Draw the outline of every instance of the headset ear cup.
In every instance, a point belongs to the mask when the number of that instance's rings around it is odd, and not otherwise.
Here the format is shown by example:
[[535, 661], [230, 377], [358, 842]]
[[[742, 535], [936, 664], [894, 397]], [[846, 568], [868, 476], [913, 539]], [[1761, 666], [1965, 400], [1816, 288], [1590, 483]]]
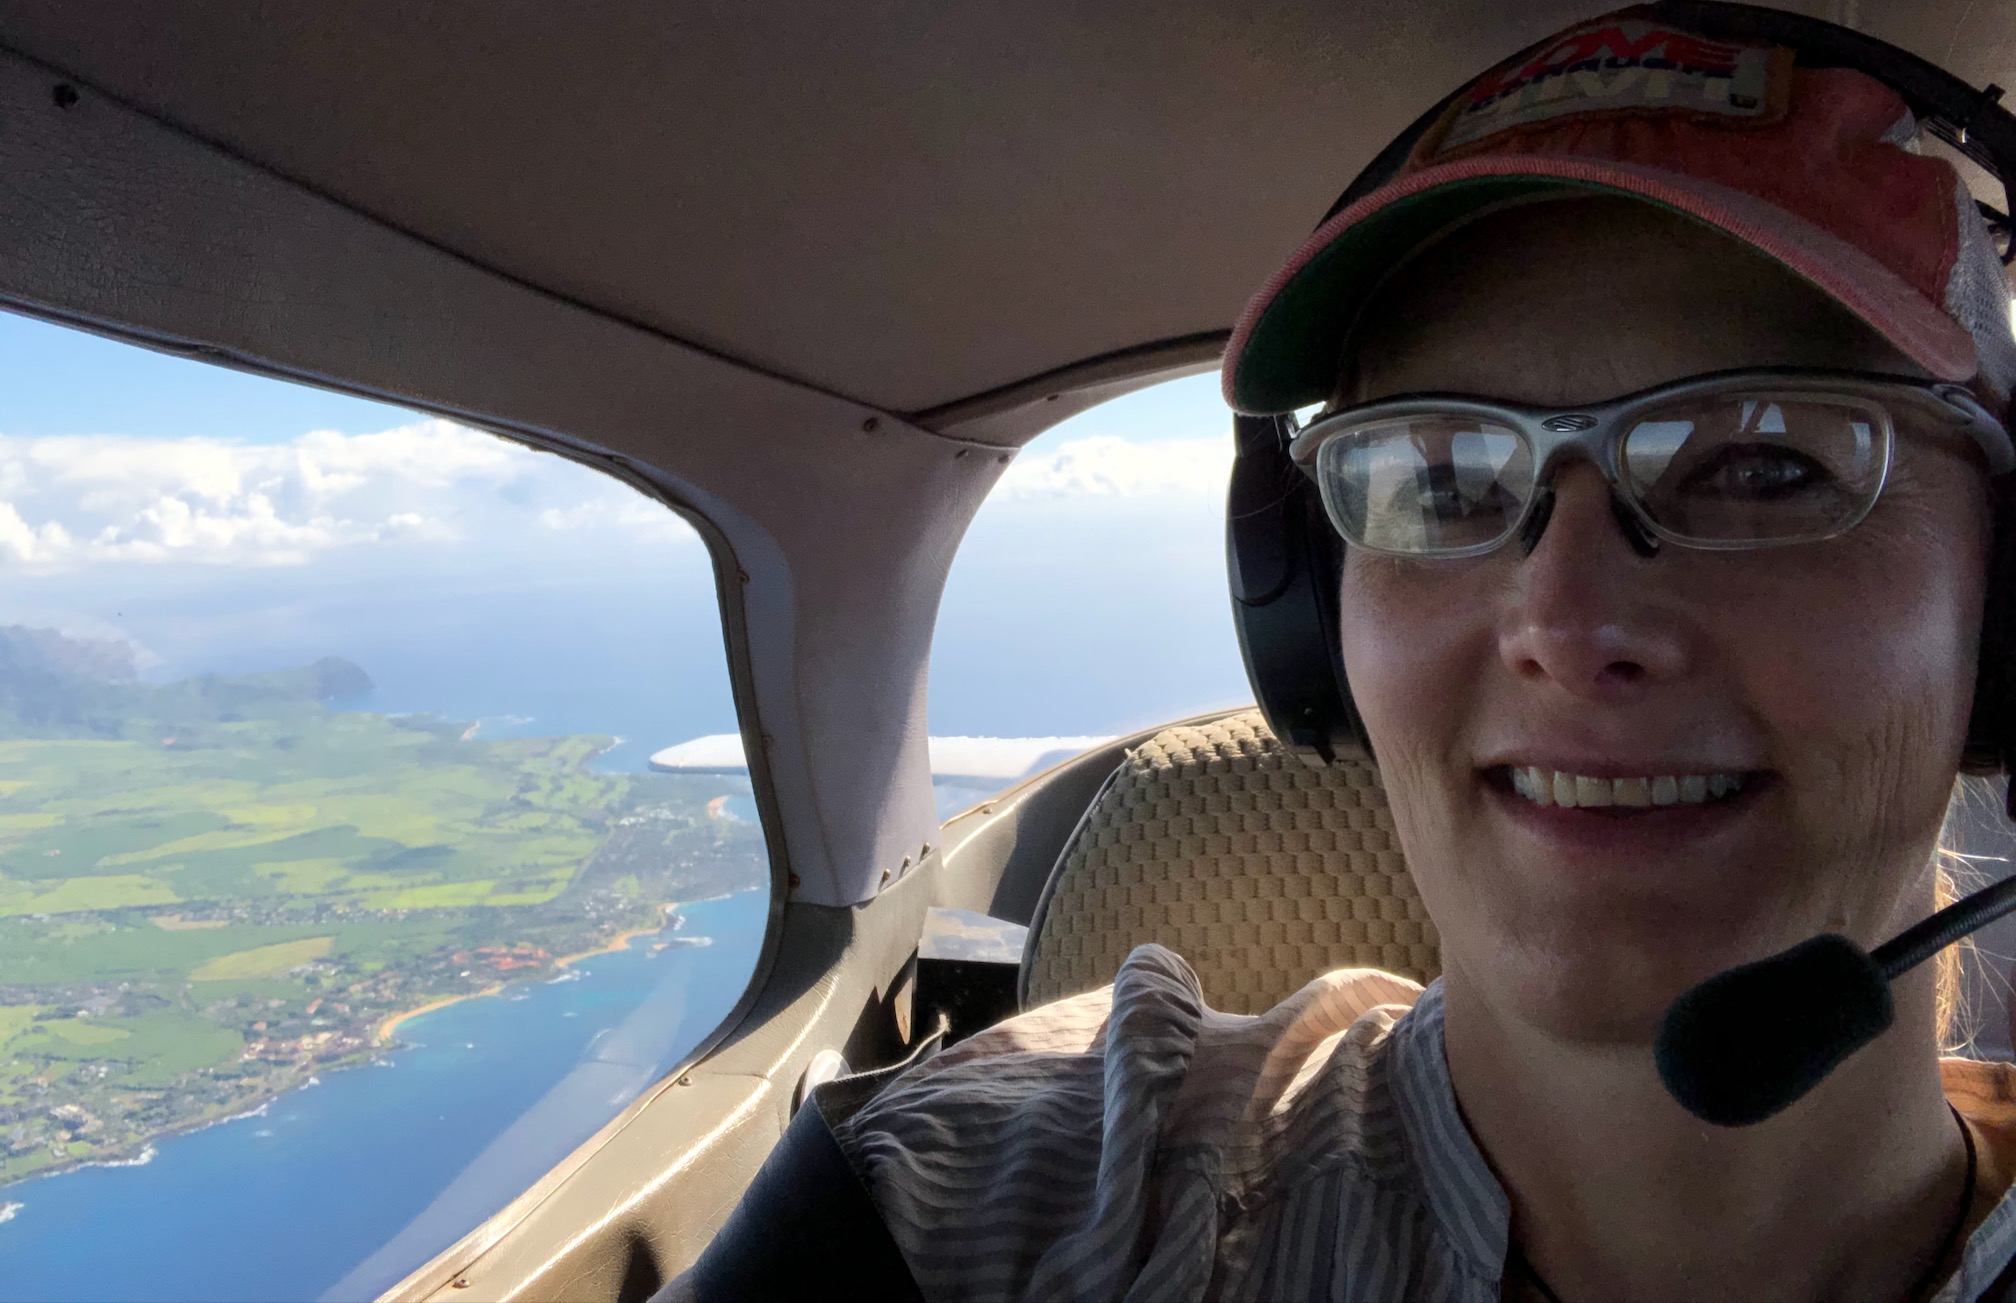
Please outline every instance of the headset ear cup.
[[2016, 749], [2016, 635], [2016, 569], [2016, 476], [2004, 476], [1990, 483], [1992, 536], [1984, 600], [1974, 696], [1961, 770], [1972, 775], [2008, 774]]
[[1338, 632], [1341, 541], [1330, 527], [1315, 486], [1287, 455], [1294, 427], [1285, 417], [1238, 417], [1235, 424], [1237, 448], [1228, 498], [1227, 547], [1234, 622], [1245, 666], [1259, 706], [1280, 742], [1312, 764], [1320, 764], [1362, 748], [1364, 735], [1345, 682]]
[[1372, 755], [1371, 742], [1351, 692], [1342, 653], [1341, 632], [1344, 613], [1342, 603], [1342, 579], [1348, 545], [1331, 525], [1312, 486], [1308, 497], [1316, 509], [1315, 526], [1324, 545], [1321, 549], [1322, 560], [1317, 578], [1320, 589], [1329, 596], [1328, 616], [1324, 628], [1325, 645], [1332, 662], [1334, 683], [1343, 723], [1356, 750], [1369, 759]]

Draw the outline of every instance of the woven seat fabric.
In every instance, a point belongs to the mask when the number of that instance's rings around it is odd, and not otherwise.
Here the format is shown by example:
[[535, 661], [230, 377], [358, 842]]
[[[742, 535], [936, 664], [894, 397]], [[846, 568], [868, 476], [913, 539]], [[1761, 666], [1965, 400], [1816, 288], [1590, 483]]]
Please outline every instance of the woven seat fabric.
[[1406, 867], [1376, 767], [1367, 757], [1312, 768], [1282, 748], [1256, 711], [1203, 724], [1166, 729], [1130, 753], [1068, 843], [1031, 929], [1024, 960], [1024, 1000], [1029, 1007], [1108, 984], [1135, 945], [1154, 940], [1184, 956], [1196, 970], [1210, 1005], [1228, 1012], [1259, 1013], [1327, 970], [1372, 966], [1426, 983], [1439, 973], [1439, 941]]

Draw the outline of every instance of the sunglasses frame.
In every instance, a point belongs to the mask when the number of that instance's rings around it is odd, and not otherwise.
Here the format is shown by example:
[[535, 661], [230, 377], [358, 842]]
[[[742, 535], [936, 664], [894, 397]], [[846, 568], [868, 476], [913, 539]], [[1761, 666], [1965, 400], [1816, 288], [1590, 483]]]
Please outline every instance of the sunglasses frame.
[[[1418, 559], [1459, 559], [1490, 554], [1520, 535], [1564, 460], [1576, 452], [1603, 474], [1613, 494], [1650, 535], [1673, 545], [1700, 550], [1733, 551], [1815, 542], [1841, 535], [1866, 518], [1887, 484], [1899, 416], [1907, 412], [1927, 418], [1934, 427], [1967, 434], [1982, 451], [1991, 477], [2016, 470], [2016, 446], [2006, 428], [1961, 384], [1882, 374], [1802, 368], [1758, 368], [1717, 372], [1682, 379], [1593, 404], [1543, 407], [1456, 393], [1429, 392], [1401, 394], [1319, 416], [1289, 444], [1289, 457], [1318, 486], [1330, 524], [1349, 545], [1375, 554]], [[1624, 437], [1646, 411], [1684, 399], [1744, 394], [1830, 398], [1874, 408], [1881, 417], [1881, 468], [1868, 502], [1850, 520], [1819, 534], [1759, 540], [1697, 539], [1674, 532], [1651, 518], [1625, 480], [1619, 452]], [[1327, 484], [1318, 473], [1319, 450], [1336, 439], [1379, 422], [1428, 415], [1486, 419], [1517, 432], [1532, 451], [1533, 478], [1520, 512], [1500, 536], [1485, 543], [1425, 551], [1387, 549], [1354, 541], [1343, 530]]]

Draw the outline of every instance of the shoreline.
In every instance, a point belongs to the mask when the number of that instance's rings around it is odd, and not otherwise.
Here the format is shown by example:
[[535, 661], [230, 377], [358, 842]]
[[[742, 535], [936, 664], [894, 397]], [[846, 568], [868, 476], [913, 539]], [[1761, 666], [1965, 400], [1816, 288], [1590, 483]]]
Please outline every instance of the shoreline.
[[606, 945], [554, 960], [555, 967], [563, 970], [582, 960], [608, 954], [619, 953], [627, 949], [631, 941], [641, 936], [647, 936], [665, 930], [669, 923], [669, 913], [653, 926], [625, 930], [617, 933]]
[[[321, 1070], [361, 1067], [371, 1059], [362, 1053], [353, 1060], [321, 1065], [304, 1081], [290, 1085], [235, 1111], [196, 1118], [145, 1136], [132, 1147], [100, 1157], [67, 1159], [0, 1183], [0, 1190], [8, 1190], [26, 1183], [96, 1167], [116, 1168], [145, 1165], [153, 1159], [155, 1142], [201, 1131], [221, 1124], [264, 1114], [274, 1101], [295, 1090], [307, 1088]], [[498, 982], [477, 991], [448, 995], [387, 1016], [374, 1028], [370, 1042], [372, 1054], [391, 1044], [397, 1028], [418, 1017], [465, 1001], [498, 995], [514, 983]], [[661, 918], [655, 926], [621, 931], [608, 944], [556, 960], [555, 967], [563, 970], [579, 960], [622, 951], [634, 938], [665, 930], [682, 901], [661, 906]]]
[[[147, 1135], [127, 1148], [96, 1157], [73, 1157], [0, 1183], [0, 1193], [21, 1189], [30, 1183], [96, 1168], [115, 1169], [148, 1166], [157, 1156], [157, 1143], [199, 1133], [235, 1121], [265, 1115], [275, 1101], [294, 1091], [320, 1084], [317, 1073], [311, 1072], [308, 1078], [261, 1098], [256, 1104], [229, 1112], [211, 1112]], [[359, 1058], [354, 1062], [346, 1061], [322, 1066], [330, 1071], [358, 1065], [369, 1060]]]
[[[109, 1168], [144, 1166], [154, 1158], [156, 1142], [199, 1132], [229, 1122], [264, 1115], [273, 1102], [294, 1091], [319, 1083], [319, 1071], [349, 1069], [364, 1066], [375, 1058], [375, 1051], [389, 1045], [398, 1027], [421, 1016], [464, 1001], [498, 995], [514, 983], [499, 982], [481, 990], [445, 996], [387, 1016], [374, 1029], [371, 1040], [372, 1054], [360, 1053], [349, 1060], [319, 1065], [307, 1078], [259, 1099], [248, 1107], [197, 1118], [147, 1135], [132, 1147], [100, 1157], [68, 1159], [0, 1183], [0, 1191], [12, 1190], [31, 1182], [100, 1167]], [[665, 905], [657, 926], [626, 930], [606, 945], [555, 961], [556, 967], [563, 968], [582, 959], [622, 951], [635, 937], [665, 930], [680, 902]]]
[[505, 989], [506, 983], [497, 983], [478, 991], [462, 993], [439, 998], [414, 1008], [394, 1013], [383, 1020], [373, 1032], [372, 1041], [373, 1045], [383, 1045], [389, 1042], [399, 1026], [423, 1015], [467, 1000], [496, 995]]
[[[386, 1045], [400, 1026], [424, 1015], [464, 1001], [497, 996], [514, 983], [499, 982], [477, 991], [444, 996], [413, 1008], [395, 1013], [382, 1020], [373, 1032], [373, 1045]], [[624, 951], [635, 938], [656, 933], [665, 929], [681, 903], [673, 902], [660, 906], [660, 919], [655, 925], [621, 931], [604, 945], [553, 960], [555, 969], [564, 970], [581, 960]]]
[[[70, 1159], [0, 1182], [0, 1193], [34, 1182], [95, 1167], [113, 1168], [144, 1165], [151, 1160], [156, 1142], [199, 1132], [224, 1123], [264, 1114], [274, 1101], [295, 1090], [307, 1088], [321, 1072], [361, 1067], [374, 1060], [376, 1050], [387, 1045], [398, 1027], [417, 1017], [464, 1001], [498, 995], [514, 983], [500, 982], [478, 991], [449, 995], [385, 1017], [372, 1032], [371, 1051], [360, 1051], [348, 1060], [317, 1065], [305, 1080], [289, 1085], [246, 1106], [242, 1100], [231, 1111], [201, 1116], [147, 1135], [130, 1148], [99, 1157]], [[691, 901], [669, 902], [660, 906], [660, 920], [653, 926], [623, 930], [602, 946], [555, 960], [555, 968], [564, 969], [580, 960], [626, 950], [633, 939], [667, 930], [683, 906], [727, 899], [738, 893], [730, 892]], [[9, 1201], [0, 1199], [0, 1208]]]

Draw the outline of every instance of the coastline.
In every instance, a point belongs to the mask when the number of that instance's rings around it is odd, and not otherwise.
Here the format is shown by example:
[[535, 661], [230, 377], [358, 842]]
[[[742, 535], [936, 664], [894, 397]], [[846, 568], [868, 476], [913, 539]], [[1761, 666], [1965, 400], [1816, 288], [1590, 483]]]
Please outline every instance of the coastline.
[[[233, 1101], [234, 1107], [190, 1119], [183, 1123], [149, 1134], [130, 1149], [103, 1156], [68, 1159], [0, 1184], [1, 1192], [27, 1183], [94, 1167], [144, 1166], [153, 1159], [156, 1142], [249, 1117], [263, 1115], [275, 1099], [314, 1083], [312, 1072], [308, 1081], [297, 1082], [253, 1102]], [[498, 982], [480, 990], [445, 996], [385, 1017], [373, 1031], [373, 1047], [389, 1045], [398, 1027], [423, 1015], [468, 1000], [498, 995], [514, 983]], [[584, 959], [624, 951], [634, 939], [663, 931], [671, 925], [681, 907], [696, 902], [669, 902], [660, 906], [660, 917], [654, 925], [622, 930], [604, 945], [554, 960], [555, 969], [563, 970]], [[321, 1071], [362, 1066], [368, 1056], [360, 1055], [344, 1062], [319, 1065]], [[16, 1203], [7, 1219], [18, 1214], [22, 1205]], [[705, 899], [726, 899], [730, 893]], [[0, 1208], [7, 1207], [7, 1200], [0, 1200]]]
[[[314, 1083], [312, 1072], [308, 1081], [292, 1084], [245, 1107], [200, 1116], [143, 1137], [132, 1149], [118, 1151], [106, 1156], [68, 1159], [0, 1183], [0, 1190], [92, 1167], [145, 1166], [154, 1156], [156, 1142], [248, 1117], [263, 1115], [272, 1102], [288, 1093]], [[477, 991], [448, 995], [385, 1017], [374, 1029], [371, 1042], [374, 1047], [387, 1046], [400, 1026], [423, 1015], [468, 1000], [499, 995], [512, 983], [499, 982]], [[653, 934], [667, 927], [681, 902], [662, 905], [660, 921], [654, 926], [622, 931], [606, 945], [558, 959], [554, 967], [563, 969], [580, 960], [624, 950], [635, 937]], [[363, 1066], [363, 1056], [352, 1060], [321, 1065], [322, 1069]]]
[[[105, 1156], [73, 1157], [1, 1183], [0, 1193], [21, 1189], [30, 1183], [95, 1168], [117, 1169], [148, 1166], [157, 1156], [157, 1142], [195, 1134], [233, 1121], [265, 1115], [273, 1102], [291, 1092], [320, 1082], [311, 1072], [309, 1079], [288, 1086], [258, 1100], [256, 1104], [233, 1111], [211, 1111], [176, 1125], [149, 1134], [127, 1149], [114, 1151]], [[327, 1066], [337, 1068], [356, 1065], [346, 1062]], [[17, 1213], [25, 1204], [14, 1204]]]
[[[656, 925], [620, 931], [607, 943], [597, 948], [562, 957], [554, 961], [556, 968], [565, 969], [582, 960], [606, 954], [618, 953], [628, 948], [630, 942], [641, 936], [652, 935], [665, 929], [668, 924], [667, 917], [662, 917]], [[668, 916], [671, 907], [667, 906]]]
[[406, 1022], [428, 1013], [467, 1000], [496, 995], [505, 989], [506, 983], [497, 983], [481, 990], [442, 997], [417, 1007], [392, 1014], [379, 1023], [373, 1034], [373, 1043], [380, 1045], [388, 1043], [399, 1026]]
[[[381, 1045], [388, 1043], [399, 1026], [425, 1014], [468, 1000], [496, 996], [512, 983], [500, 982], [479, 990], [442, 997], [413, 1008], [392, 1014], [380, 1022], [373, 1034], [373, 1043]], [[660, 906], [660, 917], [654, 925], [620, 931], [607, 943], [591, 949], [562, 957], [554, 961], [554, 968], [563, 970], [582, 960], [602, 955], [622, 952], [637, 937], [654, 934], [666, 928], [682, 902], [672, 902]]]

